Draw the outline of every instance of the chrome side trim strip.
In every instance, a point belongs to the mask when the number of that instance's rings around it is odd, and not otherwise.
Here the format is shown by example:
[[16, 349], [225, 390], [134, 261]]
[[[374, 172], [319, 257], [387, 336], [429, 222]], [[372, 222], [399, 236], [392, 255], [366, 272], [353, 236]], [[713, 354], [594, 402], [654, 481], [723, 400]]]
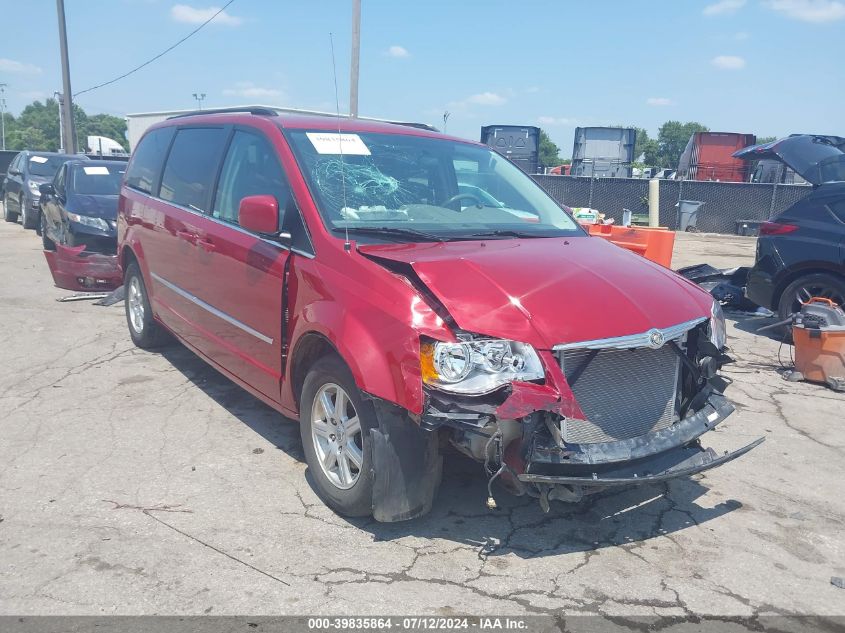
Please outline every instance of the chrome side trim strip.
[[152, 277], [163, 285], [184, 298], [221, 319], [242, 330], [268, 344], [273, 344], [273, 338], [268, 337], [240, 321], [221, 311], [160, 276], [154, 272], [151, 272]]
[[560, 351], [576, 349], [626, 349], [650, 347], [659, 348], [665, 343], [679, 338], [687, 332], [707, 320], [707, 316], [698, 318], [662, 329], [655, 328], [646, 332], [618, 337], [558, 344], [553, 347], [553, 351]]

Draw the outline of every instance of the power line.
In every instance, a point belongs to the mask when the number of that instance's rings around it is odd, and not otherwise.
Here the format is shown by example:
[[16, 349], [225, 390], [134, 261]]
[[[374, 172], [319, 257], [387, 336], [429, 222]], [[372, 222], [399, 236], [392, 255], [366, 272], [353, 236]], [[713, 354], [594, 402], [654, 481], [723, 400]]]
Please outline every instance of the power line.
[[212, 21], [236, 0], [229, 0], [225, 5], [194, 30], [171, 46], [147, 61], [125, 73], [113, 79], [78, 92], [73, 95], [74, 98], [80, 95], [114, 83], [129, 76], [162, 57], [190, 38]]

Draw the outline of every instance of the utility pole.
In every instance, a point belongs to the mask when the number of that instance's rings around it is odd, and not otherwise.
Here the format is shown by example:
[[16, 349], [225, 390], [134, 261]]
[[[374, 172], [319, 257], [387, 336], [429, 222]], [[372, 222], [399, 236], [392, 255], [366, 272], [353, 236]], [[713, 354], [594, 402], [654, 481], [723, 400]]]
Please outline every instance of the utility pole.
[[59, 145], [60, 143], [59, 151], [64, 154], [64, 143], [65, 139], [64, 134], [64, 127], [63, 104], [63, 94], [57, 91], [53, 93], [56, 99], [59, 107], [59, 120], [60, 134]]
[[451, 114], [449, 111], [445, 111], [442, 118], [443, 118], [443, 132], [446, 133], [448, 120]]
[[350, 117], [358, 117], [358, 94], [359, 72], [360, 44], [361, 0], [352, 0], [353, 4], [352, 13], [352, 42], [351, 61], [350, 84]]
[[75, 126], [74, 122], [72, 96], [67, 41], [64, 0], [57, 0], [57, 6], [63, 85], [63, 100], [61, 105], [64, 118], [64, 139], [63, 146], [66, 153], [74, 154], [77, 150]]
[[206, 93], [192, 93], [193, 98], [197, 101], [198, 109], [198, 110], [202, 110], [202, 102], [205, 98], [206, 97]]
[[2, 136], [2, 150], [6, 150], [5, 133], [5, 110], [6, 106], [5, 95], [5, 89], [8, 84], [4, 83], [0, 83], [0, 128]]

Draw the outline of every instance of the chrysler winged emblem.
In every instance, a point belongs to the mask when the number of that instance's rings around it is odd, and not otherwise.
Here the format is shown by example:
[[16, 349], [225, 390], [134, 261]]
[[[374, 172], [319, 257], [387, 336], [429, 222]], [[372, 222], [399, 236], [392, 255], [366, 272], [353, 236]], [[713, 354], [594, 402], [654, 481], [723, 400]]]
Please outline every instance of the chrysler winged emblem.
[[664, 334], [663, 336], [662, 332], [656, 329], [653, 329], [648, 332], [648, 336], [649, 346], [653, 349], [659, 349], [664, 345], [665, 341]]

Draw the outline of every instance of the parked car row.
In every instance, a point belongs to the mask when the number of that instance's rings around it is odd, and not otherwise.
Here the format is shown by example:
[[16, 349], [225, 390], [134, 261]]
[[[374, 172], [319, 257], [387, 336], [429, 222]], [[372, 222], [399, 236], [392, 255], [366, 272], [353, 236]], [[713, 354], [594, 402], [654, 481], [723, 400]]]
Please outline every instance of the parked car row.
[[116, 221], [120, 185], [127, 163], [123, 161], [91, 160], [84, 155], [31, 151], [22, 151], [12, 161], [7, 171], [3, 192], [5, 218], [7, 222], [21, 222], [25, 229], [34, 229], [41, 237], [45, 249], [54, 250], [56, 243], [73, 247], [83, 245], [86, 251], [115, 254], [117, 244]]

